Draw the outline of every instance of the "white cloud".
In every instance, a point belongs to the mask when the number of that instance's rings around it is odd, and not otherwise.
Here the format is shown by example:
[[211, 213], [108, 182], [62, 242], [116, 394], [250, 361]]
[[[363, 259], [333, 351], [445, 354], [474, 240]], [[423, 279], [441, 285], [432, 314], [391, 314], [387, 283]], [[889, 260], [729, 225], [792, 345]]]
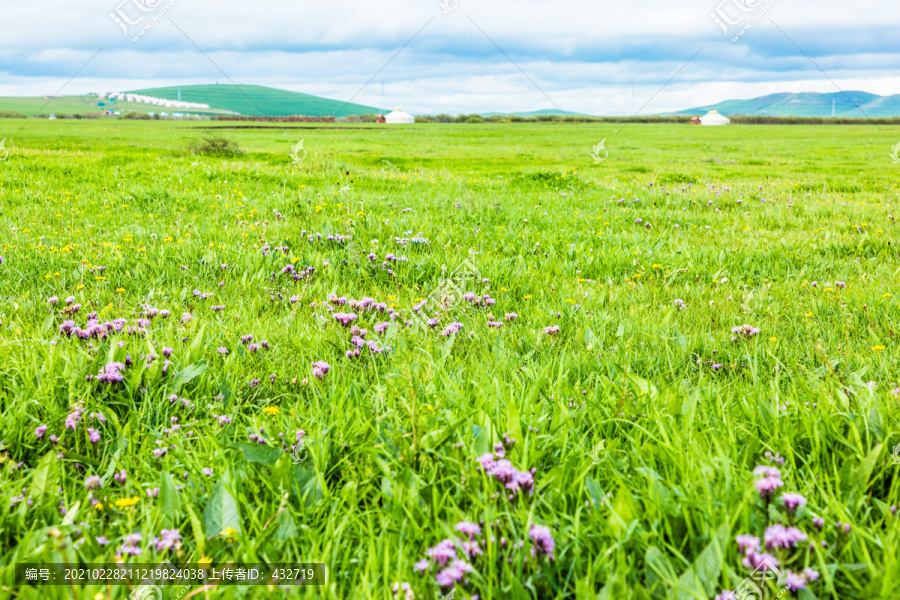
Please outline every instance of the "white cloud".
[[[561, 107], [569, 111], [596, 114], [628, 114], [657, 94], [643, 113], [665, 112], [732, 98], [747, 98], [780, 91], [837, 91], [833, 84], [767, 17], [771, 17], [843, 90], [858, 89], [881, 94], [898, 93], [900, 55], [887, 32], [900, 24], [900, 13], [886, 0], [871, 0], [851, 6], [830, 0], [812, 6], [789, 0], [727, 0], [772, 7], [738, 42], [731, 42], [709, 17], [722, 0], [604, 2], [519, 0], [515, 2], [460, 0], [456, 11], [442, 15], [438, 1], [382, 0], [375, 2], [336, 0], [324, 3], [260, 0], [250, 3], [231, 0], [82, 0], [78, 3], [44, 0], [39, 5], [4, 1], [0, 12], [0, 95], [42, 95], [54, 93], [80, 68], [84, 70], [64, 88], [63, 94], [230, 81], [267, 85], [346, 101], [381, 70], [353, 101], [380, 107], [383, 81], [388, 107], [399, 105], [414, 113], [506, 111]], [[109, 18], [113, 12], [143, 21], [129, 30], [131, 35], [166, 5], [166, 13], [135, 43]], [[144, 14], [135, 5], [140, 2], [155, 8]], [[670, 84], [660, 89], [680, 68], [685, 67]], [[700, 54], [686, 67], [685, 62], [702, 47]], [[727, 14], [742, 14], [726, 3]], [[85, 67], [85, 63], [102, 46], [103, 50]]]

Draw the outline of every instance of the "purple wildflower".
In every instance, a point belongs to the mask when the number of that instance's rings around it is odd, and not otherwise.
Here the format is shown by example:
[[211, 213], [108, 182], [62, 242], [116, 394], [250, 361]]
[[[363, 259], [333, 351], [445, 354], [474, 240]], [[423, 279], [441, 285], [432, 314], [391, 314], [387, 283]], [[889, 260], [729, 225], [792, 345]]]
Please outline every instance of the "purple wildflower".
[[546, 556], [553, 560], [553, 554], [555, 543], [554, 539], [548, 527], [537, 525], [533, 525], [529, 532], [529, 536], [532, 540], [538, 553], [541, 555]]
[[800, 530], [794, 527], [785, 528], [783, 525], [776, 524], [767, 528], [764, 535], [764, 544], [767, 549], [788, 548], [796, 547], [797, 543], [807, 539], [807, 535]]
[[350, 324], [359, 317], [354, 313], [333, 313], [333, 318], [347, 328]]
[[792, 592], [796, 592], [806, 587], [806, 580], [801, 575], [788, 571], [784, 581], [784, 584], [787, 589]]
[[96, 378], [98, 381], [107, 382], [122, 382], [125, 378], [120, 372], [125, 369], [125, 365], [117, 362], [111, 362], [106, 364]]
[[429, 549], [424, 553], [439, 565], [444, 566], [449, 560], [457, 558], [456, 549], [453, 540], [449, 539], [446, 539]]
[[178, 529], [169, 530], [163, 529], [160, 534], [160, 538], [155, 538], [154, 541], [158, 552], [166, 551], [180, 542], [181, 536]]
[[755, 482], [755, 486], [763, 499], [771, 497], [777, 488], [783, 486], [783, 482], [780, 477], [780, 473], [777, 468], [765, 466], [758, 466], [753, 473], [757, 475], [763, 475], [763, 477]]
[[125, 544], [120, 549], [120, 553], [136, 556], [141, 553], [141, 549], [138, 544], [142, 541], [142, 537], [140, 533], [134, 533], [125, 537]]
[[786, 493], [781, 496], [782, 503], [789, 513], [793, 513], [800, 507], [806, 505], [807, 499], [802, 495], [795, 493]]
[[758, 537], [747, 535], [738, 535], [736, 538], [736, 542], [738, 543], [740, 552], [744, 552], [745, 550], [754, 551], [759, 550], [760, 546], [760, 540]]
[[457, 333], [464, 327], [462, 323], [457, 322], [453, 322], [446, 327], [442, 332], [441, 335], [445, 337], [449, 337]]
[[470, 540], [477, 536], [481, 534], [481, 527], [477, 524], [463, 521], [458, 523], [455, 528], [458, 531], [468, 536]]
[[780, 563], [777, 558], [770, 554], [764, 553], [759, 553], [751, 551], [747, 553], [742, 562], [745, 568], [753, 570], [768, 571], [773, 569], [777, 569]]
[[313, 371], [313, 376], [319, 379], [323, 379], [325, 375], [329, 372], [330, 366], [327, 362], [321, 361], [316, 362], [312, 363]]
[[[753, 327], [748, 324], [744, 324], [733, 328], [730, 331], [738, 336], [747, 339], [752, 338], [760, 333], [760, 328]], [[731, 339], [735, 342], [738, 338], [736, 337]]]
[[65, 421], [65, 425], [67, 429], [74, 429], [81, 418], [83, 410], [77, 407], [73, 412], [68, 415]]

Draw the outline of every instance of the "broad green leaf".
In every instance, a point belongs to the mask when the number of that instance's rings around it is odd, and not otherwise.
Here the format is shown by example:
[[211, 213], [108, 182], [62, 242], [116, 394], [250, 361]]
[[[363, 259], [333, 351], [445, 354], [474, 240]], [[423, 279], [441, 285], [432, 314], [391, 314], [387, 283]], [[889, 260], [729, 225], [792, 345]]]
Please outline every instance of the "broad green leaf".
[[474, 447], [475, 455], [478, 456], [491, 452], [493, 448], [495, 434], [494, 433], [494, 428], [488, 416], [484, 413], [482, 413], [482, 427], [475, 439]]
[[236, 500], [227, 487], [231, 485], [226, 478], [222, 478], [216, 486], [207, 504], [203, 514], [203, 525], [208, 538], [217, 536], [227, 528], [232, 528], [238, 532], [242, 532], [240, 515]]
[[42, 457], [35, 469], [30, 488], [30, 494], [33, 500], [35, 506], [39, 506], [42, 501], [53, 494], [58, 485], [59, 477], [59, 471], [58, 460], [56, 457], [56, 451], [52, 450]]
[[229, 446], [232, 448], [241, 450], [245, 458], [248, 462], [262, 464], [266, 466], [271, 466], [275, 464], [280, 456], [285, 453], [281, 449], [265, 445], [255, 444], [249, 444], [239, 443]]
[[163, 472], [161, 480], [159, 499], [159, 505], [160, 527], [168, 529], [174, 528], [175, 524], [180, 520], [181, 500], [173, 479], [168, 472]]
[[289, 509], [284, 509], [276, 520], [275, 524], [276, 528], [274, 536], [278, 539], [284, 541], [295, 537], [299, 533]]
[[205, 360], [201, 360], [196, 363], [192, 364], [173, 376], [173, 383], [176, 388], [180, 387], [189, 383], [202, 374], [207, 370], [208, 366]]
[[595, 509], [599, 509], [603, 505], [605, 497], [605, 493], [599, 483], [590, 477], [585, 477], [585, 485], [591, 497], [595, 504]]
[[80, 501], [75, 503], [72, 507], [68, 509], [62, 523], [64, 525], [70, 525], [74, 524], [80, 509], [81, 503]]
[[655, 546], [650, 546], [645, 554], [645, 562], [647, 573], [645, 578], [648, 586], [653, 594], [658, 594], [663, 590], [670, 590], [676, 583], [678, 576], [668, 557], [664, 554]]
[[[292, 471], [293, 485], [294, 492], [299, 498], [304, 499], [306, 506], [312, 506], [323, 497], [323, 489], [316, 472], [313, 468], [307, 469], [303, 464], [295, 464]], [[381, 483], [387, 482], [390, 487], [390, 481], [385, 478]]]
[[203, 526], [195, 511], [191, 507], [190, 503], [186, 503], [185, 506], [187, 510], [191, 524], [194, 540], [197, 546], [198, 553], [202, 556], [204, 552], [206, 537], [204, 534]]
[[675, 600], [707, 600], [716, 590], [725, 560], [724, 551], [729, 529], [727, 524], [723, 524], [715, 533], [710, 542], [701, 554], [695, 561], [681, 576], [678, 581]]

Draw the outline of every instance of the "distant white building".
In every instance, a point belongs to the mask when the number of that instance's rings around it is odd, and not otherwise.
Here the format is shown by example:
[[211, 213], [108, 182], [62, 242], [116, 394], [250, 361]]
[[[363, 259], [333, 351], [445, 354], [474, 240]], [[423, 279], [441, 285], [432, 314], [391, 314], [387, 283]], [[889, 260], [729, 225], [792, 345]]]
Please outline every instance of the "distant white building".
[[731, 120], [722, 115], [716, 110], [711, 110], [710, 112], [700, 118], [701, 125], [706, 126], [717, 126], [730, 124]]
[[385, 116], [385, 123], [390, 124], [415, 124], [415, 117], [405, 112], [400, 107]]
[[109, 96], [110, 101], [120, 100], [128, 102], [150, 104], [157, 106], [169, 108], [196, 109], [209, 109], [211, 105], [200, 103], [185, 102], [178, 100], [172, 100], [155, 97], [136, 94], [118, 92], [102, 93], [101, 98]]

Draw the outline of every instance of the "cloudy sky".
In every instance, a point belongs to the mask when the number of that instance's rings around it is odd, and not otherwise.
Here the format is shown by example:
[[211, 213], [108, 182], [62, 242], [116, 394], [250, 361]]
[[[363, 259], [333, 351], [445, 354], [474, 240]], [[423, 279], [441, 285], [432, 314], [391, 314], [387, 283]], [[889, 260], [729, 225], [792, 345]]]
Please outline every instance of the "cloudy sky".
[[886, 95], [900, 93], [900, 46], [896, 43], [900, 12], [895, 0], [860, 0], [852, 3], [829, 0], [543, 0], [442, 0], [394, 0], [253, 0], [39, 0], [0, 0], [0, 95], [46, 95], [128, 90], [177, 84], [228, 83], [265, 85], [380, 107], [384, 83], [384, 104], [418, 114], [527, 111], [550, 108], [599, 115], [650, 114], [777, 92], [860, 90]]

